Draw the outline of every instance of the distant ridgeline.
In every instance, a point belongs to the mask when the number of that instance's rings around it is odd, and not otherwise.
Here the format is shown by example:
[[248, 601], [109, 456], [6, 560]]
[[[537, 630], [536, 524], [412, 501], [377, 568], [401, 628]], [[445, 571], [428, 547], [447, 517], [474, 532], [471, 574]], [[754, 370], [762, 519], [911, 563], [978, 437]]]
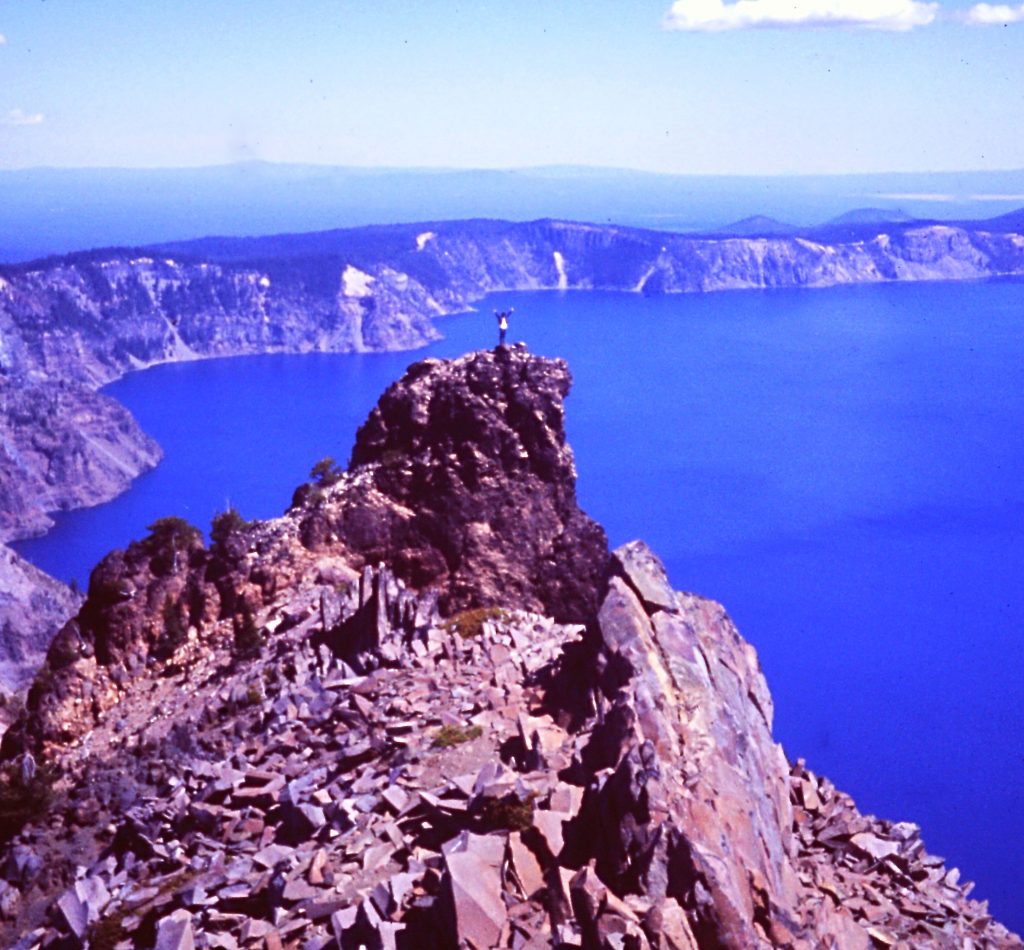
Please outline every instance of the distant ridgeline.
[[748, 219], [718, 233], [689, 235], [549, 220], [524, 223], [484, 220], [383, 226], [256, 238], [211, 238], [147, 248], [95, 250], [0, 268], [0, 467], [0, 539], [36, 533], [48, 525], [46, 512], [97, 502], [124, 489], [132, 477], [156, 463], [160, 453], [121, 408], [94, 391], [130, 370], [168, 361], [269, 352], [410, 350], [438, 337], [433, 318], [464, 310], [488, 292], [537, 289], [614, 290], [654, 294], [779, 287], [818, 287], [878, 281], [972, 279], [1024, 273], [1024, 210], [985, 222], [871, 221], [872, 212], [853, 213], [815, 230], [800, 231], [766, 218]]
[[99, 249], [0, 268], [0, 540], [38, 533], [49, 525], [48, 512], [99, 502], [124, 490], [132, 478], [157, 463], [160, 451], [123, 408], [96, 390], [125, 372], [163, 362], [270, 352], [410, 350], [438, 337], [433, 318], [464, 310], [488, 293], [539, 289], [610, 290], [657, 294], [777, 287], [817, 287], [881, 281], [974, 279], [1024, 273], [1024, 210], [982, 222], [893, 221], [871, 211], [851, 214], [816, 229], [800, 230], [766, 218], [748, 219], [718, 232], [696, 235], [549, 220], [522, 223], [482, 220], [379, 226], [254, 238], [209, 238], [138, 249]]

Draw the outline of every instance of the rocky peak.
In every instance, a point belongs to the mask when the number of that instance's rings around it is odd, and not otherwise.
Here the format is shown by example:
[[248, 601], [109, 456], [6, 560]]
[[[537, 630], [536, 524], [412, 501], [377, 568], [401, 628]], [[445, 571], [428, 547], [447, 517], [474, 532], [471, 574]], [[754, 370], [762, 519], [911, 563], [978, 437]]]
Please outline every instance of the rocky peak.
[[[400, 380], [388, 388], [357, 434], [350, 466], [397, 461], [396, 456], [409, 456], [419, 478], [378, 478], [378, 484], [388, 483], [397, 497], [408, 497], [412, 490], [429, 486], [419, 484], [443, 468], [473, 488], [496, 476], [526, 475], [542, 479], [570, 492], [576, 476], [571, 451], [565, 442], [563, 401], [572, 383], [566, 362], [530, 355], [523, 344], [475, 352], [455, 361], [428, 359], [412, 365]], [[396, 475], [394, 466], [386, 470]]]
[[108, 555], [93, 572], [86, 605], [53, 639], [41, 682], [29, 694], [29, 717], [5, 737], [6, 749], [81, 736], [151, 663], [190, 634], [202, 640], [219, 620], [237, 623], [310, 575], [347, 583], [359, 571], [382, 564], [411, 588], [434, 590], [442, 613], [503, 606], [538, 611], [565, 622], [584, 622], [595, 613], [608, 566], [605, 531], [576, 505], [574, 458], [565, 440], [563, 401], [572, 382], [565, 362], [534, 356], [519, 346], [472, 353], [453, 361], [425, 360], [414, 365], [385, 392], [357, 436], [348, 473], [323, 466], [314, 482], [300, 487], [288, 515], [275, 521], [237, 526], [207, 549], [198, 531], [175, 517], [160, 520], [149, 537]]
[[416, 587], [441, 587], [441, 609], [448, 612], [473, 606], [509, 605], [540, 610], [566, 622], [581, 622], [593, 615], [608, 560], [604, 531], [577, 507], [573, 455], [565, 440], [563, 403], [572, 382], [565, 362], [530, 355], [522, 345], [472, 353], [452, 361], [429, 359], [415, 364], [386, 391], [358, 433], [350, 462], [350, 476], [323, 506], [315, 507], [304, 521], [303, 538], [316, 549], [331, 535], [367, 563], [387, 562], [399, 577]]

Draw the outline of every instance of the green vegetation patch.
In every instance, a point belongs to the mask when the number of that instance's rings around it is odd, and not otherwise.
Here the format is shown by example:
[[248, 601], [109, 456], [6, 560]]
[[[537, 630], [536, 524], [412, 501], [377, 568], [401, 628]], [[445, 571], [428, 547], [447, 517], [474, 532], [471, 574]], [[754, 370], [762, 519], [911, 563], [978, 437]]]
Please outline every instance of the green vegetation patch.
[[159, 888], [156, 894], [147, 901], [135, 907], [121, 905], [93, 924], [88, 933], [88, 947], [92, 950], [113, 950], [120, 943], [132, 937], [132, 932], [126, 928], [125, 922], [129, 917], [144, 918], [158, 902], [169, 895], [190, 885], [198, 877], [198, 872], [191, 869], [184, 869], [179, 872], [174, 872]]
[[96, 922], [89, 931], [88, 944], [90, 950], [115, 950], [118, 944], [130, 937], [130, 932], [125, 928], [124, 921], [129, 915], [127, 908], [121, 908]]
[[432, 740], [432, 745], [437, 748], [450, 748], [480, 737], [483, 733], [482, 727], [475, 725], [464, 727], [447, 725], [440, 728]]
[[329, 487], [337, 483], [343, 477], [343, 472], [332, 457], [328, 456], [318, 461], [311, 469], [310, 476], [316, 485], [324, 488]]
[[494, 607], [483, 607], [466, 610], [455, 614], [446, 621], [444, 625], [445, 629], [456, 634], [464, 639], [471, 639], [481, 636], [484, 622], [488, 620], [495, 620], [504, 618], [507, 614], [502, 608]]
[[165, 601], [162, 613], [163, 631], [154, 649], [154, 655], [159, 659], [167, 659], [174, 655], [188, 640], [188, 626], [183, 614], [181, 604], [168, 597]]
[[503, 829], [524, 832], [533, 827], [535, 793], [530, 793], [521, 801], [514, 793], [501, 798], [485, 798], [481, 807], [481, 816], [486, 825], [493, 829]]
[[176, 516], [172, 516], [159, 519], [146, 527], [151, 535], [143, 542], [152, 550], [164, 549], [168, 547], [179, 550], [185, 549], [193, 543], [201, 539], [201, 531], [186, 520]]
[[29, 822], [43, 815], [52, 803], [54, 795], [53, 788], [58, 776], [56, 769], [46, 764], [40, 765], [26, 773], [20, 762], [7, 762], [0, 769], [0, 840], [8, 840], [15, 835]]
[[233, 535], [248, 532], [257, 522], [245, 520], [232, 505], [224, 511], [216, 514], [212, 520], [210, 534], [211, 541], [216, 545], [223, 546]]
[[233, 654], [237, 660], [248, 660], [253, 659], [260, 655], [263, 645], [263, 637], [260, 629], [255, 620], [253, 611], [249, 604], [243, 602], [241, 613], [234, 618], [233, 629]]

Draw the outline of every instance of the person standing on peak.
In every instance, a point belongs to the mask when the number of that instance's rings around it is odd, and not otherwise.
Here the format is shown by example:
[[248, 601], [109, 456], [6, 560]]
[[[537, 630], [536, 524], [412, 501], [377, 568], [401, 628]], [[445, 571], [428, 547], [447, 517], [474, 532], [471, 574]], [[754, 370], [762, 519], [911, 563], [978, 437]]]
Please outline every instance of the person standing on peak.
[[509, 310], [501, 312], [495, 310], [495, 316], [497, 320], [499, 331], [499, 346], [505, 345], [506, 339], [506, 335], [508, 328], [509, 320], [514, 308], [509, 308]]

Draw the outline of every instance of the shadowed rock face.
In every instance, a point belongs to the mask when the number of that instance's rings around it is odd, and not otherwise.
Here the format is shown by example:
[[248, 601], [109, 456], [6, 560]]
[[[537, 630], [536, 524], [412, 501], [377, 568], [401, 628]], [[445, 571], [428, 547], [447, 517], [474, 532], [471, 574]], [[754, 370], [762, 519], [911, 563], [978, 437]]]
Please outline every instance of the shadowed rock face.
[[572, 382], [565, 362], [532, 356], [521, 346], [478, 352], [454, 361], [427, 360], [416, 364], [386, 391], [358, 433], [350, 462], [352, 483], [304, 522], [304, 533], [315, 547], [317, 538], [333, 534], [367, 563], [387, 562], [399, 577], [416, 587], [435, 586], [442, 590], [442, 609], [449, 612], [472, 606], [510, 605], [539, 610], [565, 622], [582, 622], [593, 615], [608, 556], [604, 531], [578, 508], [575, 491], [576, 474], [571, 450], [565, 442], [563, 401]]

